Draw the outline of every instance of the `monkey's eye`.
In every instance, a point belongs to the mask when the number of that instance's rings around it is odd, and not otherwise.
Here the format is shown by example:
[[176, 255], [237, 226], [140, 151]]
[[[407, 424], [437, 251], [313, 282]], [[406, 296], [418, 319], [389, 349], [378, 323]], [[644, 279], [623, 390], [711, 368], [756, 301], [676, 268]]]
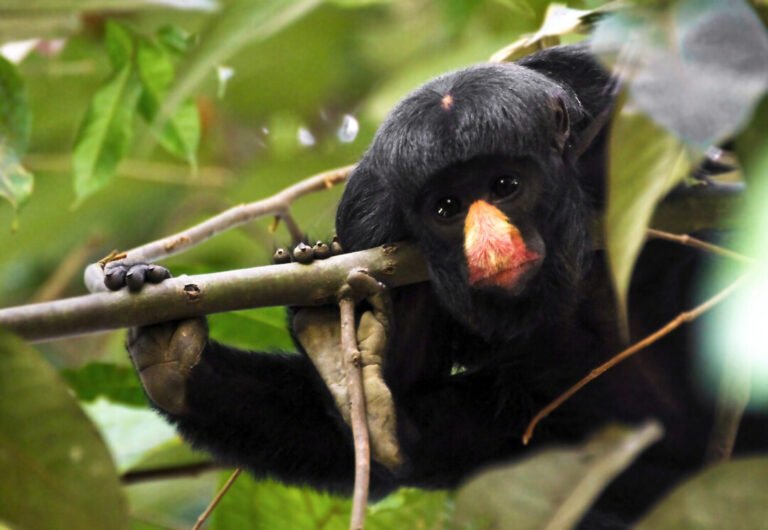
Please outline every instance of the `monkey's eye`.
[[503, 176], [494, 181], [491, 187], [491, 191], [494, 196], [499, 199], [508, 197], [517, 192], [520, 186], [520, 182], [517, 177], [507, 176]]
[[447, 197], [444, 197], [437, 200], [434, 207], [434, 211], [437, 216], [447, 219], [454, 217], [461, 211], [462, 207], [461, 202], [458, 198], [451, 196]]

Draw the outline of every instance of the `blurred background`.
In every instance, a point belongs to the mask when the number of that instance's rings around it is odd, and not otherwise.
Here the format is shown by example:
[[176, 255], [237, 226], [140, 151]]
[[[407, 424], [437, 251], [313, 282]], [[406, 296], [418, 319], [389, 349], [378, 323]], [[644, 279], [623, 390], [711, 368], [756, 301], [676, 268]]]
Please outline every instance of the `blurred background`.
[[[8, 143], [0, 126], [0, 199], [0, 233], [0, 308], [84, 294], [83, 268], [115, 249], [125, 250], [177, 232], [237, 204], [259, 200], [313, 174], [357, 162], [390, 108], [407, 93], [439, 73], [489, 59], [491, 55], [541, 26], [551, 2], [539, 0], [239, 0], [0, 0], [0, 53], [12, 67], [0, 67], [0, 114], [12, 115], [23, 92], [29, 116], [15, 117], [20, 139]], [[24, 447], [26, 458], [59, 450], [75, 463], [86, 457], [107, 467], [111, 456], [123, 487], [101, 500], [99, 482], [70, 470], [57, 472], [54, 490], [70, 492], [70, 500], [27, 481], [0, 481], [0, 530], [17, 527], [4, 523], [4, 513], [31, 514], [34, 506], [44, 507], [32, 528], [108, 528], [161, 529], [190, 527], [229, 474], [183, 444], [170, 427], [150, 410], [123, 346], [124, 330], [34, 345], [47, 362], [28, 369], [39, 378], [27, 390], [72, 393], [107, 443], [108, 455], [94, 456], [67, 438], [69, 426], [50, 426], [52, 434], [39, 445]], [[349, 501], [241, 476], [212, 517], [210, 528], [346, 528], [349, 518]], [[113, 125], [133, 130], [116, 140], [114, 167], [99, 174], [81, 169], [92, 153], [86, 143], [121, 71], [120, 47], [126, 39], [147, 50], [162, 50], [162, 58], [144, 64], [169, 76], [167, 85], [155, 87], [154, 101], [142, 101]], [[163, 263], [177, 276], [267, 264], [276, 247], [289, 245], [290, 236], [282, 223], [273, 232], [271, 217], [228, 232]], [[282, 308], [268, 308], [211, 316], [211, 335], [236, 346], [269, 351], [292, 348]], [[449, 494], [404, 490], [369, 508], [368, 528], [433, 528], [452, 512]], [[343, 185], [299, 199], [291, 212], [311, 240], [332, 237], [335, 210]], [[149, 124], [172, 97], [193, 113], [186, 140], [168, 149]], [[29, 425], [31, 411], [16, 405], [16, 394], [0, 391], [0, 406], [9, 408], [0, 418], [0, 435]], [[121, 519], [112, 526], [86, 518], [100, 501], [106, 516]], [[585, 0], [562, 2], [562, 6], [590, 11], [609, 2]], [[559, 39], [564, 43], [580, 40], [584, 35], [569, 33]], [[10, 469], [33, 477], [34, 465]], [[754, 329], [767, 329], [757, 318], [748, 322]], [[35, 356], [19, 344], [20, 359]], [[742, 325], [735, 334], [746, 336]]]

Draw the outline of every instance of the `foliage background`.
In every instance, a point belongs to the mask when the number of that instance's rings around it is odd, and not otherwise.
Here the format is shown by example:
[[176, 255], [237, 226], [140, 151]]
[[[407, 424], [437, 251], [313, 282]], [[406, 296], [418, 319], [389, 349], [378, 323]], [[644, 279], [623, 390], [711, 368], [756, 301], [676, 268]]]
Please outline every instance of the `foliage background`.
[[[18, 212], [0, 202], [0, 307], [83, 294], [81, 270], [114, 248], [126, 249], [168, 235], [236, 204], [263, 198], [311, 174], [357, 161], [389, 109], [411, 89], [440, 73], [487, 59], [497, 50], [539, 27], [549, 2], [538, 0], [433, 0], [429, 1], [339, 0], [316, 2], [286, 23], [280, 17], [292, 8], [293, 2], [220, 0], [216, 11], [204, 0], [188, 3], [205, 9], [173, 9], [183, 2], [122, 0], [118, 10], [104, 8], [109, 2], [53, 0], [35, 5], [14, 0], [0, 1], [0, 44], [34, 37], [45, 40], [16, 66], [25, 84], [32, 116], [31, 134], [22, 163], [34, 176], [34, 194]], [[80, 201], [74, 190], [72, 153], [87, 107], [112, 71], [104, 39], [107, 20], [117, 21], [150, 38], [167, 23], [202, 37], [214, 59], [199, 71], [202, 80], [191, 93], [201, 118], [197, 170], [158, 147], [147, 124], [136, 119], [133, 137], [113, 182]], [[207, 457], [188, 450], [167, 425], [147, 409], [142, 392], [123, 347], [124, 331], [41, 344], [34, 347], [55, 370], [19, 364], [17, 369], [42, 374], [37, 391], [65, 396], [67, 386], [75, 392], [83, 409], [105, 439], [118, 473], [207, 461]], [[349, 502], [242, 476], [214, 515], [212, 528], [343, 528], [348, 522]], [[122, 487], [131, 529], [188, 528], [207, 504], [223, 478], [215, 471], [188, 478], [149, 482]], [[231, 231], [165, 264], [176, 274], [208, 272], [266, 264], [275, 248], [290, 241], [284, 226], [271, 233], [269, 219]], [[13, 467], [0, 435], [0, 470], [16, 470], [21, 479], [0, 485], [0, 527], [34, 528], [39, 522], [69, 528], [109, 526], [75, 519], [54, 509], [57, 493], [39, 489], [9, 491], [33, 473]], [[291, 347], [279, 307], [211, 316], [212, 336], [241, 347], [266, 350]], [[440, 526], [454, 508], [446, 494], [403, 491], [370, 508], [369, 528], [422, 527]], [[292, 210], [300, 225], [313, 239], [330, 237], [340, 188], [302, 198]], [[59, 449], [72, 458], [72, 442], [53, 428], [43, 444], [35, 437], [22, 449], [29, 459]], [[23, 431], [25, 425], [45, 426], [48, 416], [18, 409], [5, 426]], [[18, 512], [33, 506], [51, 506], [50, 517], [17, 519]], [[352, 141], [341, 141], [338, 133], [348, 115], [360, 126]], [[227, 66], [235, 73], [223, 88], [217, 80], [214, 66]], [[206, 60], [191, 52], [181, 60], [183, 73]], [[13, 410], [14, 393], [0, 391], [0, 409]], [[76, 477], [62, 487], [76, 491], [94, 485]], [[569, 1], [568, 6], [589, 9], [605, 2]], [[24, 349], [9, 339], [2, 343], [10, 350]], [[53, 39], [66, 39], [60, 51]], [[8, 366], [0, 366], [10, 384]]]

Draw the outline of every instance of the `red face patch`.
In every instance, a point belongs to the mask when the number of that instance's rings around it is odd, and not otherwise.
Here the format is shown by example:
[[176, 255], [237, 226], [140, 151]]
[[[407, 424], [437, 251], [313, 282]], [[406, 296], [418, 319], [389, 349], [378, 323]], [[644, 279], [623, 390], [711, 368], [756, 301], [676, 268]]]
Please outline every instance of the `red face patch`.
[[523, 273], [542, 259], [538, 254], [527, 247], [519, 231], [499, 209], [481, 199], [471, 205], [466, 218], [464, 231], [465, 239], [464, 246], [469, 272], [469, 284], [475, 286], [496, 286], [509, 289], [515, 287]]

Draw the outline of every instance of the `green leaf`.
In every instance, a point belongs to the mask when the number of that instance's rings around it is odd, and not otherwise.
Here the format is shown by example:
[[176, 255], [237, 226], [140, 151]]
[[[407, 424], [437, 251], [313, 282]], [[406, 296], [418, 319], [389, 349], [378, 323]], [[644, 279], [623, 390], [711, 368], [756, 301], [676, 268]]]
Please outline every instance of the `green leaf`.
[[[174, 66], [170, 56], [163, 47], [155, 44], [145, 38], [140, 38], [138, 42], [137, 63], [139, 74], [144, 88], [139, 105], [139, 110], [143, 118], [149, 123], [153, 122], [174, 78]], [[194, 169], [197, 164], [196, 153], [200, 137], [200, 122], [197, 107], [193, 101], [187, 99], [174, 113], [160, 133], [156, 128], [151, 128], [160, 143], [171, 154], [187, 160]]]
[[94, 403], [82, 403], [82, 407], [100, 431], [106, 441], [119, 472], [129, 470], [138, 462], [142, 461], [147, 454], [178, 436], [174, 428], [157, 413], [147, 408], [128, 407], [123, 405], [111, 403], [103, 398], [99, 398]]
[[133, 38], [129, 31], [114, 21], [108, 20], [106, 24], [105, 33], [105, 43], [111, 64], [114, 70], [119, 70], [132, 60], [134, 45]]
[[168, 52], [178, 57], [185, 55], [190, 49], [192, 41], [192, 37], [182, 29], [173, 25], [168, 24], [160, 28], [157, 32], [157, 40]]
[[124, 157], [132, 136], [133, 128], [133, 118], [141, 91], [141, 85], [138, 78], [133, 72], [130, 64], [126, 64], [112, 76], [102, 88], [94, 95], [77, 136], [73, 157], [75, 187], [78, 203], [108, 184], [112, 179], [120, 161]]
[[180, 466], [211, 462], [211, 456], [207, 453], [194, 450], [178, 436], [149, 450], [142, 455], [142, 458], [131, 466], [130, 471], [147, 470]]
[[246, 349], [263, 350], [273, 350], [277, 349], [290, 350], [294, 348], [292, 340], [287, 330], [287, 323], [285, 309], [281, 307], [269, 307], [209, 315], [209, 325], [211, 336], [215, 338], [219, 337], [229, 343]]
[[4, 142], [13, 151], [19, 156], [23, 155], [26, 149], [30, 133], [31, 123], [31, 115], [28, 104], [24, 83], [17, 70], [16, 66], [0, 55], [0, 142]]
[[[240, 475], [212, 514], [211, 530], [220, 530], [236, 528], [256, 528], [308, 530], [321, 528], [325, 530], [346, 530], [349, 526], [351, 502], [348, 498], [342, 498], [318, 492], [311, 489], [286, 486], [270, 480], [256, 481], [248, 475]], [[401, 489], [377, 503], [368, 506], [365, 526], [367, 530], [388, 530], [396, 528], [441, 528], [446, 519], [449, 505], [449, 495], [445, 492], [428, 492], [411, 489]], [[286, 510], [285, 506], [300, 506], [302, 509]], [[226, 480], [232, 473], [222, 473], [222, 480]]]
[[456, 502], [455, 516], [451, 528], [475, 528], [479, 529], [512, 528], [519, 530], [549, 528], [573, 528], [606, 485], [631, 464], [642, 451], [661, 437], [662, 431], [658, 424], [651, 422], [639, 428], [633, 429], [610, 427], [600, 432], [580, 447], [544, 450], [525, 460], [483, 473], [460, 489]]
[[0, 196], [8, 201], [16, 211], [29, 199], [33, 190], [34, 181], [33, 175], [24, 168], [21, 164], [16, 153], [0, 139]]
[[32, 529], [95, 528], [128, 529], [127, 508], [121, 492], [114, 466], [103, 442], [57, 374], [37, 352], [9, 333], [0, 330], [0, 454], [0, 519], [15, 527]]
[[78, 370], [68, 369], [63, 370], [59, 373], [75, 392], [80, 401], [92, 401], [102, 396], [106, 398], [111, 402], [137, 406], [145, 406], [147, 402], [140, 382], [133, 367], [121, 366], [109, 363], [93, 362]]
[[656, 205], [689, 172], [690, 164], [681, 142], [646, 116], [624, 105], [612, 125], [609, 146], [608, 206], [605, 221], [605, 237], [610, 266], [620, 311], [626, 313], [626, 303], [629, 284], [636, 259], [645, 239], [645, 233]]
[[768, 517], [768, 505], [765, 501], [765, 493], [768, 489], [768, 457], [759, 458], [755, 457], [725, 462], [712, 467], [700, 473], [677, 488], [660, 503], [635, 527], [639, 530], [652, 530], [664, 528], [712, 530], [719, 530], [725, 528], [764, 528]]
[[213, 72], [214, 68], [224, 62], [247, 45], [265, 40], [303, 16], [313, 8], [320, 4], [322, 0], [300, 0], [293, 2], [285, 2], [281, 0], [268, 0], [257, 2], [250, 0], [235, 0], [222, 11], [203, 32], [200, 39], [201, 45], [196, 48], [183, 65], [180, 72], [156, 118], [155, 127], [161, 129], [179, 107], [197, 88], [202, 81]]

